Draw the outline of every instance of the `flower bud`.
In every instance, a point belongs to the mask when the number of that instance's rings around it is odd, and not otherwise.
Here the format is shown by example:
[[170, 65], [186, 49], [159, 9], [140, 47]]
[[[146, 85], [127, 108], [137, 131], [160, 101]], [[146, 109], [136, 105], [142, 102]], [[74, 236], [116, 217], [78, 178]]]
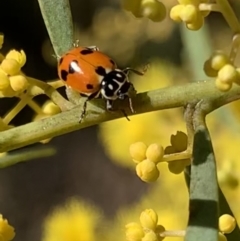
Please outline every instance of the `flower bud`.
[[21, 68], [20, 64], [14, 59], [7, 59], [5, 58], [2, 62], [0, 66], [3, 71], [8, 75], [12, 75], [11, 76], [15, 75], [19, 73]]
[[0, 69], [0, 89], [1, 91], [7, 89], [9, 87], [10, 83], [10, 81], [7, 75]]
[[232, 87], [232, 83], [227, 83], [223, 82], [220, 78], [216, 78], [215, 83], [216, 87], [221, 91], [226, 92], [224, 91], [229, 91]]
[[213, 69], [218, 71], [219, 70], [225, 65], [228, 63], [229, 63], [229, 59], [227, 55], [223, 53], [222, 53], [218, 52], [220, 53], [215, 53], [211, 58], [211, 66]]
[[131, 223], [130, 223], [125, 226], [126, 230], [125, 232], [126, 236], [126, 239], [129, 241], [142, 241], [140, 240], [144, 237], [144, 233], [143, 229], [140, 224], [133, 222]]
[[154, 210], [150, 209], [147, 209], [143, 211], [140, 216], [140, 222], [143, 228], [146, 229], [153, 230], [153, 232], [156, 228], [158, 221], [158, 216], [156, 212]]
[[48, 101], [46, 101], [43, 106], [42, 109], [45, 114], [49, 115], [53, 115], [61, 112], [61, 110], [59, 106], [58, 106], [50, 100]]
[[236, 222], [235, 218], [228, 214], [223, 214], [225, 215], [220, 216], [219, 221], [219, 230], [224, 233], [230, 233], [234, 230], [236, 226]]
[[9, 59], [14, 60], [16, 60], [20, 66], [20, 69], [26, 62], [26, 55], [24, 51], [22, 49], [20, 52], [15, 50], [11, 50], [6, 56], [5, 58], [11, 60]]
[[164, 4], [163, 3], [156, 0], [142, 0], [141, 4], [140, 9], [142, 16], [144, 16], [150, 19], [155, 22], [159, 22], [166, 18], [166, 8]]
[[228, 84], [233, 82], [237, 80], [238, 76], [238, 72], [237, 72], [235, 67], [234, 66], [230, 64], [227, 64], [225, 65], [220, 69], [218, 73], [218, 77], [222, 82], [227, 83], [228, 83]]
[[218, 241], [227, 241], [227, 239], [225, 235], [223, 233], [219, 232], [218, 235]]
[[17, 92], [22, 92], [27, 89], [27, 88], [29, 85], [28, 81], [25, 76], [21, 75], [13, 75], [15, 76], [11, 76], [9, 77], [10, 81], [10, 84], [13, 90]]
[[147, 232], [143, 238], [142, 237], [142, 241], [159, 241], [159, 237], [155, 232], [151, 230], [152, 231]]
[[141, 162], [137, 164], [136, 168], [136, 172], [139, 177], [140, 177], [142, 181], [149, 182], [153, 182], [157, 180], [159, 176], [159, 171], [156, 166], [155, 163], [147, 159], [146, 159]]
[[146, 158], [146, 154], [147, 146], [142, 142], [138, 142], [131, 144], [129, 149], [130, 153], [131, 156], [133, 160], [137, 163], [142, 161]]
[[198, 14], [197, 18], [194, 22], [190, 23], [187, 23], [187, 28], [190, 30], [196, 31], [198, 30], [203, 26], [204, 22], [204, 17], [200, 14]]
[[184, 6], [184, 8], [182, 9], [180, 13], [180, 17], [182, 20], [183, 21], [187, 23], [194, 23], [197, 19], [199, 13], [197, 12], [199, 11], [196, 6], [195, 6], [191, 4]]
[[216, 77], [218, 75], [218, 71], [214, 70], [212, 67], [211, 59], [207, 59], [209, 60], [205, 61], [203, 69], [206, 75], [210, 77]]
[[147, 149], [146, 154], [147, 159], [157, 164], [159, 162], [162, 160], [164, 153], [164, 149], [163, 147], [159, 145], [154, 143], [155, 144], [151, 144]]
[[181, 4], [173, 6], [170, 12], [170, 18], [175, 21], [178, 22], [182, 22], [182, 20], [180, 16], [181, 11], [183, 10], [185, 6]]

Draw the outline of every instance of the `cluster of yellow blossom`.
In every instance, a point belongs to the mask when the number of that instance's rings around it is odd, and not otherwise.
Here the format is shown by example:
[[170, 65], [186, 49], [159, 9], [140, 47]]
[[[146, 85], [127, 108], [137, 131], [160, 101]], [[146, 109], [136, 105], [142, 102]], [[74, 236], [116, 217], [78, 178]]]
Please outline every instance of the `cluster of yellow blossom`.
[[[162, 240], [169, 235], [172, 237], [184, 236], [185, 235], [185, 231], [184, 230], [178, 231], [166, 231], [164, 227], [164, 226], [158, 224], [158, 216], [156, 212], [154, 210], [150, 209], [145, 209], [141, 214], [139, 220], [140, 218], [140, 223], [134, 222], [129, 223], [125, 226], [126, 230], [125, 232], [127, 241], [160, 241]], [[236, 222], [235, 218], [228, 214], [225, 214], [219, 217], [219, 241], [227, 241], [227, 237], [223, 234], [228, 234], [232, 232], [234, 230], [236, 226]]]
[[216, 51], [204, 64], [204, 70], [206, 74], [210, 77], [216, 77], [216, 82], [215, 80], [216, 86], [217, 88], [222, 91], [227, 91], [231, 89], [234, 82], [235, 83], [239, 85], [240, 85], [240, 68], [236, 68], [231, 62], [228, 56], [228, 55], [221, 51]]
[[126, 239], [129, 241], [160, 241], [164, 239], [165, 238], [159, 235], [165, 231], [165, 229], [162, 225], [158, 225], [158, 216], [156, 212], [154, 210], [150, 209], [145, 209], [141, 214], [139, 220], [140, 218], [140, 224], [135, 222], [128, 223], [125, 227], [126, 229]]
[[123, 0], [122, 5], [124, 9], [130, 11], [136, 18], [146, 17], [155, 22], [160, 22], [165, 19], [166, 15], [166, 9], [165, 5], [157, 0]]
[[13, 227], [9, 225], [7, 220], [2, 218], [4, 217], [0, 214], [0, 241], [8, 241], [12, 240], [15, 236], [15, 232]]
[[219, 241], [227, 241], [227, 239], [225, 235], [224, 236], [225, 232], [227, 234], [231, 233], [235, 228], [236, 226], [236, 221], [234, 217], [228, 214], [224, 214], [219, 217]]
[[[0, 65], [0, 97], [10, 97], [17, 96], [23, 92], [28, 86], [29, 85], [27, 80], [25, 76], [21, 74], [21, 69], [24, 65], [26, 62], [26, 56], [23, 50], [20, 51], [12, 50], [8, 52], [8, 53], [2, 61]], [[0, 41], [0, 46], [2, 46], [3, 40], [3, 36], [1, 36]]]
[[130, 154], [134, 162], [137, 163], [136, 168], [136, 172], [137, 174], [141, 179], [142, 180], [146, 182], [153, 182], [157, 180], [159, 176], [159, 171], [157, 167], [157, 164], [163, 160], [164, 151], [163, 147], [159, 145], [154, 143], [147, 147], [143, 142], [136, 142], [130, 146]]
[[170, 141], [171, 145], [166, 147], [165, 149], [161, 146], [155, 143], [152, 144], [147, 147], [146, 143], [141, 142], [137, 142], [132, 144], [129, 149], [132, 159], [136, 164], [136, 173], [143, 181], [148, 182], [153, 182], [157, 180], [160, 174], [157, 164], [161, 162], [168, 162], [168, 167], [170, 172], [177, 174], [181, 173], [187, 165], [190, 165], [191, 159], [190, 160], [191, 154], [186, 151], [187, 147], [187, 134], [178, 131], [176, 135], [172, 135]]
[[174, 21], [179, 22], [184, 22], [189, 30], [198, 30], [202, 27], [204, 23], [204, 18], [211, 12], [209, 11], [203, 11], [199, 8], [200, 4], [209, 2], [207, 1], [209, 0], [178, 0], [179, 4], [174, 6], [171, 10], [170, 12], [170, 16]]

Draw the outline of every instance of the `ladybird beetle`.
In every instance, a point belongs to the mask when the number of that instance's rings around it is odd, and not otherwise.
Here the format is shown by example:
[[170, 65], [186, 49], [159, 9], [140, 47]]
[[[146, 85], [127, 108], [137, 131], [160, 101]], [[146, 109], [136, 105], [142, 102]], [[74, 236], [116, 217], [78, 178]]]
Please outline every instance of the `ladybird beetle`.
[[[116, 64], [113, 60], [103, 53], [95, 46], [87, 47], [80, 47], [76, 46], [59, 58], [58, 65], [58, 72], [59, 78], [65, 82], [67, 86], [79, 92], [81, 96], [87, 97], [83, 105], [83, 110], [79, 122], [81, 122], [85, 115], [88, 101], [94, 98], [102, 98], [106, 100], [106, 109], [109, 111], [113, 110], [113, 104], [114, 100], [118, 99], [122, 100], [128, 97], [131, 112], [134, 112], [131, 99], [131, 96], [136, 93], [133, 85], [129, 82], [128, 77], [129, 72], [131, 71], [139, 75], [143, 75], [145, 71], [141, 72], [131, 68], [127, 68], [123, 70], [118, 69]], [[128, 119], [126, 114], [122, 109], [123, 115]]]

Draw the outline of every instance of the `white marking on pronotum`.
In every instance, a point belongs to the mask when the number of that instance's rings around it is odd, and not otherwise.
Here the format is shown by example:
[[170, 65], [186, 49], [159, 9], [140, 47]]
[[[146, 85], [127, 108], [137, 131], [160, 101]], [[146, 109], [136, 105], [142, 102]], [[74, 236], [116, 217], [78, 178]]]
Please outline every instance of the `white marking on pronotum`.
[[80, 68], [76, 62], [71, 62], [70, 65], [72, 69], [76, 72], [83, 74], [83, 72], [81, 68]]
[[116, 73], [116, 77], [121, 78], [123, 76], [119, 73]]
[[110, 90], [113, 90], [113, 85], [111, 84], [109, 84], [108, 87]]

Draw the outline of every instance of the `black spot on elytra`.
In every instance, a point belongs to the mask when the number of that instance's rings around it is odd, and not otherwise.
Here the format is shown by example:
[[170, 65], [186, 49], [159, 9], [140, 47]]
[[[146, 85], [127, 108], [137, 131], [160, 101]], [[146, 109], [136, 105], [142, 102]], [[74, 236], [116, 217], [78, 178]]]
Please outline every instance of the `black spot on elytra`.
[[90, 49], [83, 49], [85, 50], [81, 50], [80, 53], [80, 54], [85, 55], [92, 54], [94, 51]]
[[104, 68], [100, 66], [99, 66], [97, 67], [96, 67], [95, 71], [98, 75], [105, 76], [106, 74], [106, 72]]
[[88, 84], [86, 85], [87, 89], [93, 89], [95, 87], [91, 84]]
[[60, 72], [61, 76], [61, 79], [65, 81], [67, 80], [68, 72], [65, 70], [61, 70], [61, 74]]
[[77, 60], [73, 60], [69, 65], [69, 73], [71, 74], [75, 73], [75, 70], [72, 68], [71, 63], [74, 62], [77, 64], [78, 64], [78, 61]]

